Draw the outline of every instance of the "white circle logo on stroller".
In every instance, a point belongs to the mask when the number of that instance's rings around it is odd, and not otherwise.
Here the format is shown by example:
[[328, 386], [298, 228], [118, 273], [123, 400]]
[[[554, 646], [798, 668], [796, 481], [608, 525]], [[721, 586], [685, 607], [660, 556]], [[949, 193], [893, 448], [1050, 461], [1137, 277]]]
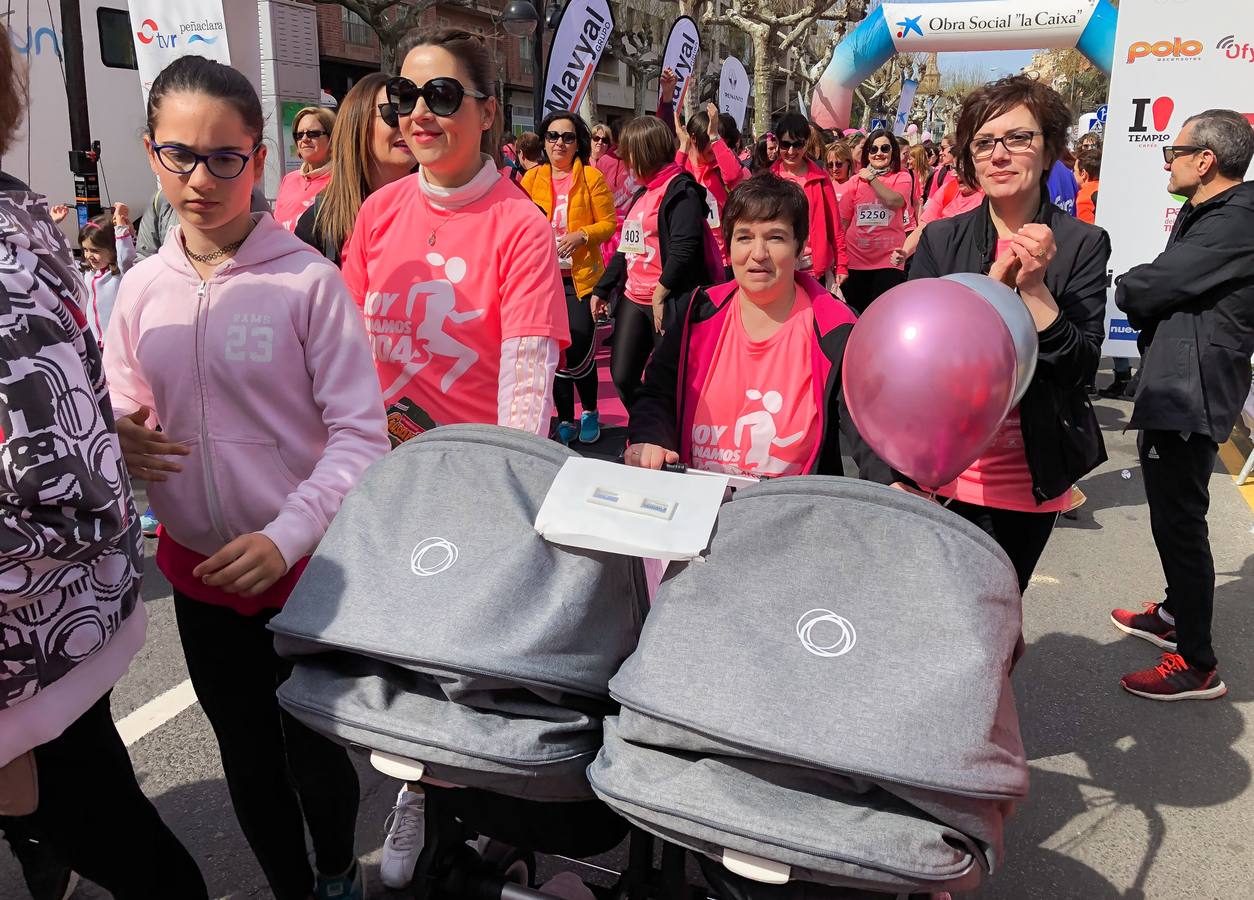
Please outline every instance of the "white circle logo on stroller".
[[411, 570], [416, 576], [431, 576], [443, 573], [455, 564], [459, 555], [458, 548], [448, 540], [437, 537], [432, 537], [419, 542], [411, 552]]
[[[830, 658], [844, 655], [854, 648], [856, 641], [856, 632], [852, 624], [845, 618], [829, 610], [820, 608], [810, 610], [802, 615], [796, 624], [796, 634], [807, 651], [817, 656]], [[816, 627], [827, 623], [838, 629], [835, 640], [829, 643], [818, 643], [813, 634]], [[829, 636], [823, 640], [832, 640]]]

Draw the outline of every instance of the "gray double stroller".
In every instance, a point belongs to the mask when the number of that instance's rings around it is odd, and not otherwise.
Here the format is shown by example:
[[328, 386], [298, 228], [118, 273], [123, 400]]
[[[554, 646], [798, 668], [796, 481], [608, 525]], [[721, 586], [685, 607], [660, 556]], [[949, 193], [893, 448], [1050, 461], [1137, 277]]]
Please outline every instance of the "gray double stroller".
[[[626, 864], [613, 885], [594, 888], [596, 896], [639, 899], [717, 896], [729, 900], [847, 900], [971, 889], [1000, 859], [1003, 821], [1026, 792], [1026, 767], [1008, 674], [1021, 620], [1017, 583], [1008, 561], [987, 535], [932, 503], [877, 485], [826, 476], [786, 479], [741, 490], [721, 510], [708, 550], [695, 561], [672, 565], [650, 609], [640, 559], [553, 545], [532, 528], [540, 505], [570, 451], [551, 441], [489, 426], [448, 426], [415, 438], [375, 465], [351, 493], [284, 610], [272, 622], [278, 650], [297, 663], [278, 693], [282, 706], [312, 728], [365, 751], [379, 770], [425, 786], [426, 842], [415, 872], [414, 897], [534, 899], [535, 853], [581, 859], [608, 852], [630, 837]], [[704, 884], [695, 885], [687, 856], [696, 857]]]

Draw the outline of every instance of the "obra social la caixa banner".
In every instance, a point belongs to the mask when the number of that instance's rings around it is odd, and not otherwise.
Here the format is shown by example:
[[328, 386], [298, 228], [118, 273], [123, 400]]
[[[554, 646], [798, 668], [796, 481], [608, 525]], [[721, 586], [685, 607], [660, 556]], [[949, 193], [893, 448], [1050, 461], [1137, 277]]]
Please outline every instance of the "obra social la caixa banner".
[[[1096, 223], [1108, 231], [1112, 242], [1110, 273], [1115, 278], [1138, 264], [1152, 260], [1164, 247], [1183, 200], [1168, 193], [1162, 148], [1173, 143], [1187, 117], [1210, 108], [1231, 108], [1254, 119], [1254, 3], [1225, 0], [1172, 0], [1168, 2], [1130, 2], [1120, 3]], [[1113, 283], [1109, 292], [1104, 353], [1111, 356], [1136, 357], [1136, 335], [1115, 305]]]
[[138, 66], [145, 102], [152, 83], [160, 72], [178, 57], [195, 54], [226, 64], [231, 63], [222, 0], [130, 0], [129, 7]]

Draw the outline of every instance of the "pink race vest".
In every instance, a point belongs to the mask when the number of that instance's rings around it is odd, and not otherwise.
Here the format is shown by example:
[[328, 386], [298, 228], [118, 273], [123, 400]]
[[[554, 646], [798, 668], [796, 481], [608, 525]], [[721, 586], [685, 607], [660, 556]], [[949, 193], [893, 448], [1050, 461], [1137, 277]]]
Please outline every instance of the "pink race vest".
[[627, 274], [624, 292], [628, 298], [637, 303], [649, 305], [662, 273], [659, 227], [659, 213], [666, 191], [674, 175], [647, 190], [630, 210], [624, 221], [619, 248], [624, 254], [627, 262]]

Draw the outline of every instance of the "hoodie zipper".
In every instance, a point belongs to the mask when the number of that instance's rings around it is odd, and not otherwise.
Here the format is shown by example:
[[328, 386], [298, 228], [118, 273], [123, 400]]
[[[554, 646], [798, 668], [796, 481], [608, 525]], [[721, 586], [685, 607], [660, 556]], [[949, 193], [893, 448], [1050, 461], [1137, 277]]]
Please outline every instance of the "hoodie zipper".
[[203, 356], [204, 330], [201, 323], [207, 318], [207, 305], [205, 301], [209, 283], [201, 281], [197, 294], [195, 345], [194, 357], [201, 411], [200, 428], [200, 437], [207, 505], [211, 523], [215, 531], [224, 544], [230, 541], [222, 517], [218, 502], [218, 492], [212, 469], [212, 460], [207, 423], [207, 388]]

